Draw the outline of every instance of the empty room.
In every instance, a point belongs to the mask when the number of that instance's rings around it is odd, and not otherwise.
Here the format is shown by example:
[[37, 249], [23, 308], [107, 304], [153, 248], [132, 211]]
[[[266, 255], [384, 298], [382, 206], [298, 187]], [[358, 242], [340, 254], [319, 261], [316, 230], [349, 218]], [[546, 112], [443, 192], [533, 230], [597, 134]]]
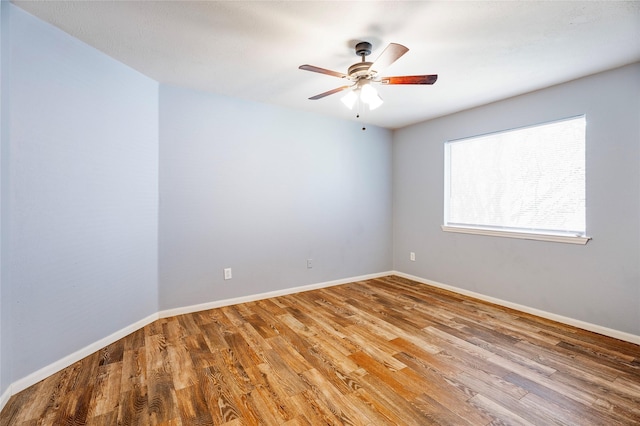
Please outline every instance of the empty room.
[[0, 1], [0, 425], [631, 425], [640, 423], [640, 1]]

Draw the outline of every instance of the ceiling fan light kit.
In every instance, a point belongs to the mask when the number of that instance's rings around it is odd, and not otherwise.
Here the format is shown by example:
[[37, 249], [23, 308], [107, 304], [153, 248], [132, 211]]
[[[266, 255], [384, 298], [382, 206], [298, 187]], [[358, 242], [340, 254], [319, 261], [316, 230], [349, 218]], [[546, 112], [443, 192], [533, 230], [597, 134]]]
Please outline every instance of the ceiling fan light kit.
[[378, 72], [391, 65], [406, 53], [409, 49], [402, 45], [391, 42], [374, 62], [369, 62], [364, 59], [371, 53], [372, 45], [367, 42], [358, 42], [355, 47], [356, 54], [361, 57], [361, 61], [350, 66], [346, 74], [306, 64], [299, 67], [299, 69], [315, 72], [349, 80], [353, 84], [344, 86], [324, 92], [309, 98], [311, 100], [317, 100], [345, 90], [350, 91], [340, 99], [349, 109], [353, 109], [358, 101], [374, 110], [384, 102], [371, 83], [390, 85], [402, 84], [419, 85], [431, 85], [435, 83], [438, 75], [418, 75], [412, 76], [378, 77]]
[[369, 80], [360, 80], [354, 85], [353, 90], [349, 91], [346, 95], [341, 98], [341, 100], [349, 109], [353, 109], [358, 100], [369, 107], [369, 110], [373, 110], [382, 105], [383, 101], [375, 88], [371, 85]]

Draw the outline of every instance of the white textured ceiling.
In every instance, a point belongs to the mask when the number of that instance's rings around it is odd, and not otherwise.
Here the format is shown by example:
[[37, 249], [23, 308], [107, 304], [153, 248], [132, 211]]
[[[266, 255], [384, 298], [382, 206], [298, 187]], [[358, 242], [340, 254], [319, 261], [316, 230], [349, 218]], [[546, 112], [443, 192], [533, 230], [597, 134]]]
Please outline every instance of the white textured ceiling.
[[297, 69], [300, 64], [310, 64], [342, 72], [359, 60], [352, 49], [359, 40], [373, 43], [372, 61], [391, 41], [405, 45], [411, 50], [382, 74], [393, 75], [439, 74], [438, 80], [434, 86], [378, 86], [385, 104], [361, 118], [368, 123], [390, 128], [395, 128], [528, 92], [634, 62], [640, 61], [640, 1], [531, 1], [177, 1], [12, 1], [16, 5], [157, 81], [220, 94], [355, 120], [354, 114], [342, 105], [339, 93], [313, 102], [308, 97], [344, 85], [340, 79]]

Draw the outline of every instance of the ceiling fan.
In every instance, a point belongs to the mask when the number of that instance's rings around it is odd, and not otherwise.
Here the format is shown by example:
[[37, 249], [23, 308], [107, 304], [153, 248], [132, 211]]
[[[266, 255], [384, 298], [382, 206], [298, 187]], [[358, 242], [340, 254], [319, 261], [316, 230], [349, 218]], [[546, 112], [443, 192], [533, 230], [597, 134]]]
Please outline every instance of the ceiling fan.
[[390, 43], [374, 62], [369, 62], [364, 59], [371, 53], [372, 45], [367, 42], [359, 42], [355, 47], [356, 55], [361, 56], [361, 61], [350, 66], [346, 74], [310, 65], [301, 65], [299, 69], [333, 76], [350, 81], [352, 84], [339, 87], [308, 98], [312, 100], [317, 100], [336, 93], [351, 89], [341, 100], [351, 110], [358, 100], [367, 105], [372, 110], [384, 103], [371, 83], [377, 83], [387, 85], [407, 84], [416, 85], [433, 85], [437, 79], [437, 75], [425, 75], [381, 77], [377, 74], [392, 64], [407, 52], [409, 48], [396, 43]]

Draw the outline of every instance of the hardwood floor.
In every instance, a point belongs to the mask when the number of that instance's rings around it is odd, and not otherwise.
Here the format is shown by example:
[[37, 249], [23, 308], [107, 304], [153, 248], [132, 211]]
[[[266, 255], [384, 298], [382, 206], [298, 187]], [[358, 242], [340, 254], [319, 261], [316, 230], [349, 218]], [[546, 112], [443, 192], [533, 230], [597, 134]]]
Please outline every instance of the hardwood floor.
[[640, 424], [640, 346], [620, 341], [392, 276], [158, 320], [12, 397], [0, 416], [0, 425], [255, 425], [318, 425], [322, 424], [375, 425], [491, 425], [607, 425]]

